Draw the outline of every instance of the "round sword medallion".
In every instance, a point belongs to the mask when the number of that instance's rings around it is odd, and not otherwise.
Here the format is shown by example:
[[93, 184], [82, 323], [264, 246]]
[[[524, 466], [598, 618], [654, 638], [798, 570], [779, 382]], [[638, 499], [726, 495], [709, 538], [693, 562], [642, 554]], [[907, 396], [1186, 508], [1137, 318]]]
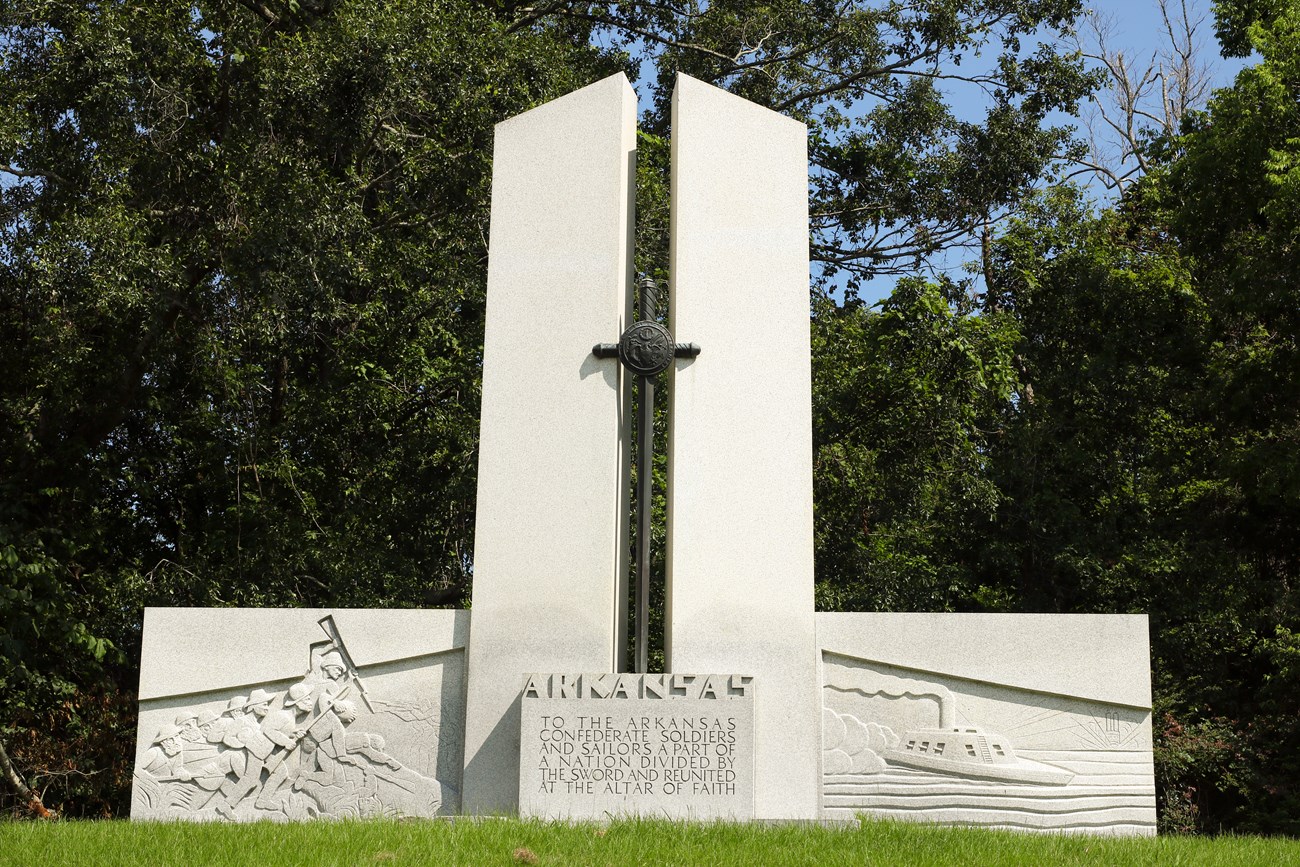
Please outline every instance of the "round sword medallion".
[[647, 320], [634, 323], [625, 330], [620, 339], [619, 346], [619, 357], [624, 366], [639, 376], [655, 376], [667, 369], [673, 362], [675, 346], [671, 334], [664, 326], [656, 322]]

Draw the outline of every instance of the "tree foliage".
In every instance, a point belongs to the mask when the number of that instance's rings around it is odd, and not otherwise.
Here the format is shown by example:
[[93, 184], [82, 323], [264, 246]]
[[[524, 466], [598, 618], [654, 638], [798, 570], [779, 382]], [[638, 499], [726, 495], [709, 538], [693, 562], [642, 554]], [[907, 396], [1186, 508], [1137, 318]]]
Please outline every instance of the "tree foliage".
[[3, 465], [4, 670], [7, 725], [22, 724], [63, 698], [75, 717], [72, 684], [88, 684], [98, 661], [130, 688], [142, 605], [398, 605], [458, 600], [468, 593], [492, 124], [622, 67], [623, 57], [545, 33], [507, 34], [491, 14], [475, 4], [412, 2], [307, 6], [49, 2], [6, 6], [0, 96], [0, 164], [4, 164], [0, 288]]
[[[1295, 275], [1300, 271], [1300, 13], [1293, 4], [1258, 14], [1249, 28], [1250, 43], [1262, 60], [1215, 97], [1203, 122], [1187, 134], [1153, 198], [1192, 265], [1192, 275], [1214, 318], [1202, 393], [1204, 420], [1212, 440], [1204, 471], [1217, 501], [1199, 535], [1226, 566], [1217, 576], [1203, 573], [1207, 583], [1218, 581], [1227, 586], [1235, 632], [1219, 646], [1199, 647], [1195, 659], [1208, 657], [1207, 673], [1222, 672], [1224, 683], [1206, 690], [1214, 713], [1225, 715], [1241, 733], [1250, 757], [1248, 779], [1232, 778], [1210, 788], [1233, 809], [1223, 818], [1255, 829], [1300, 834], [1300, 792], [1294, 784], [1300, 765], [1300, 671], [1296, 664], [1300, 638], [1300, 387], [1300, 316]], [[1184, 700], [1204, 714], [1194, 692]]]
[[963, 291], [951, 283], [912, 279], [901, 282], [879, 313], [854, 302], [838, 308], [823, 299], [817, 304], [813, 321], [813, 378], [817, 587], [819, 608], [830, 610], [952, 610], [973, 605], [983, 590], [971, 582], [972, 570], [951, 552], [971, 547], [971, 533], [995, 512], [1002, 496], [989, 477], [986, 464], [990, 447], [1001, 433], [1002, 409], [1012, 395], [1015, 379], [1012, 354], [1017, 332], [1014, 321], [1000, 314], [979, 315]]
[[1002, 583], [1011, 608], [1050, 611], [1150, 611], [1161, 804], [1166, 828], [1300, 833], [1300, 794], [1295, 789], [1300, 732], [1295, 659], [1300, 616], [1297, 534], [1300, 530], [1300, 401], [1297, 397], [1300, 328], [1295, 287], [1300, 138], [1300, 20], [1292, 13], [1251, 25], [1250, 38], [1263, 59], [1210, 101], [1208, 110], [1151, 148], [1155, 169], [1128, 192], [1116, 211], [1093, 218], [1060, 192], [1019, 218], [997, 244], [989, 277], [990, 303], [1015, 315], [1025, 386], [1035, 400], [1017, 402], [989, 465], [1003, 503], [978, 557], [983, 580]]

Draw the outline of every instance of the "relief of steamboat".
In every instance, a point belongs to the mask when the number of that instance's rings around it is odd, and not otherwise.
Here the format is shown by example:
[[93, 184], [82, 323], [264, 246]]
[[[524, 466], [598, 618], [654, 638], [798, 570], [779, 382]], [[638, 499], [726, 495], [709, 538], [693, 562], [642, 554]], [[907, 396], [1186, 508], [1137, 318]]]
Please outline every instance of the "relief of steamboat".
[[1050, 765], [1017, 756], [1008, 740], [1002, 735], [972, 727], [963, 727], [907, 730], [896, 746], [883, 751], [882, 757], [887, 763], [941, 773], [1015, 783], [1067, 785], [1075, 777], [1072, 772]]

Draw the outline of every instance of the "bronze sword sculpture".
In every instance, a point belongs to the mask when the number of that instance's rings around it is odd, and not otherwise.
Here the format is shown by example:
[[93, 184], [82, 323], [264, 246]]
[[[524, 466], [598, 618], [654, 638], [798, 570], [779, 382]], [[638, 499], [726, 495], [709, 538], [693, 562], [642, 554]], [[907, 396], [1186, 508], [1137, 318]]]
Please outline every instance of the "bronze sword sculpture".
[[638, 376], [637, 503], [636, 624], [636, 673], [648, 673], [649, 578], [653, 469], [654, 378], [669, 368], [677, 357], [695, 358], [702, 349], [695, 343], [675, 343], [669, 330], [656, 320], [658, 305], [658, 286], [652, 278], [645, 276], [638, 282], [640, 318], [624, 330], [618, 344], [599, 343], [591, 350], [597, 358], [618, 358], [626, 369]]

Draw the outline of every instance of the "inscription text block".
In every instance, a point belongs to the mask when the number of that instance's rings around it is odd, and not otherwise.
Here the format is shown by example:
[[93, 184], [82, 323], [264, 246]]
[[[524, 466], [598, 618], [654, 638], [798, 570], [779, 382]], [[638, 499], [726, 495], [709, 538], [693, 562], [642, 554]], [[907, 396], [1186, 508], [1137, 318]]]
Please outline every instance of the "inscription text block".
[[598, 818], [639, 814], [698, 819], [748, 819], [754, 816], [753, 777], [753, 727], [754, 687], [752, 678], [738, 675], [550, 675], [531, 675], [524, 686], [521, 706], [520, 815], [548, 818]]

